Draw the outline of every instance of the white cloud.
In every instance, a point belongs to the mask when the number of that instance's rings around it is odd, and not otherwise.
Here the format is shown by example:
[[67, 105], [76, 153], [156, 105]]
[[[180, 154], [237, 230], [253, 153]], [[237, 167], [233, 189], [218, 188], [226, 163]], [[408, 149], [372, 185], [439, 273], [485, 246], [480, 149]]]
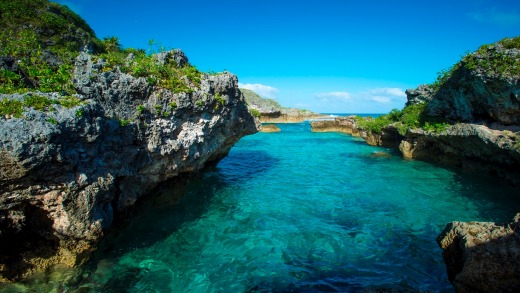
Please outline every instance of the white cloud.
[[404, 91], [402, 89], [398, 88], [376, 88], [368, 91], [369, 94], [385, 96], [400, 97], [406, 97], [406, 95]]
[[506, 27], [514, 26], [520, 24], [520, 14], [515, 12], [507, 12], [497, 11], [496, 9], [492, 9], [492, 10], [481, 13], [474, 12], [466, 14], [472, 19], [479, 22], [484, 23]]
[[319, 100], [324, 102], [339, 101], [347, 101], [351, 99], [352, 98], [350, 93], [346, 92], [330, 92], [326, 93], [319, 93], [314, 96]]
[[361, 92], [361, 96], [368, 100], [384, 104], [388, 104], [396, 102], [402, 102], [406, 100], [406, 94], [402, 89], [398, 88], [374, 88], [362, 93]]
[[391, 98], [384, 96], [373, 96], [371, 99], [376, 102], [381, 103], [389, 103], [393, 100]]
[[241, 88], [248, 89], [252, 91], [265, 98], [276, 99], [276, 94], [280, 91], [276, 88], [267, 85], [257, 84], [245, 84], [239, 83], [239, 87]]

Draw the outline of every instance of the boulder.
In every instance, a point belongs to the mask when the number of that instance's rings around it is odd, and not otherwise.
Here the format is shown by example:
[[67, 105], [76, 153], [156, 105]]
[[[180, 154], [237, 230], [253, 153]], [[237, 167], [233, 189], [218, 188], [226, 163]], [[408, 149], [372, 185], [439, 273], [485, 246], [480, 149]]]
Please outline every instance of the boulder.
[[449, 280], [453, 285], [457, 292], [520, 292], [520, 215], [518, 213], [511, 224], [501, 224], [485, 222], [453, 222], [448, 224], [437, 240], [443, 251], [443, 257], [447, 267]]

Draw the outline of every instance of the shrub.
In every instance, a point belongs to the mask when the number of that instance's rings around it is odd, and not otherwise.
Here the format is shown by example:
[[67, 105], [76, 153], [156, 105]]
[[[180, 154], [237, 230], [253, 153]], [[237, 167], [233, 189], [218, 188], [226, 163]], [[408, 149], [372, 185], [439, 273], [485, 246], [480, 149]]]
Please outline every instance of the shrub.
[[155, 105], [155, 111], [156, 115], [160, 115], [162, 111], [162, 109], [161, 105]]
[[381, 133], [383, 128], [393, 123], [394, 123], [397, 130], [401, 135], [405, 135], [408, 129], [423, 128], [424, 130], [438, 133], [444, 131], [450, 124], [446, 121], [440, 118], [429, 117], [425, 112], [427, 104], [422, 103], [408, 106], [400, 110], [394, 109], [388, 114], [380, 116], [374, 119], [370, 117], [363, 118], [358, 116], [354, 118], [358, 126], [362, 129], [372, 133]]
[[130, 119], [119, 119], [118, 122], [119, 120], [119, 125], [122, 127], [126, 126], [132, 122], [132, 120]]
[[78, 98], [74, 96], [63, 96], [57, 100], [57, 103], [66, 108], [69, 109], [80, 105], [84, 103]]
[[250, 108], [249, 110], [251, 114], [255, 117], [259, 118], [261, 117], [261, 113], [260, 111], [256, 109]]
[[146, 107], [143, 105], [138, 105], [136, 108], [136, 110], [139, 116], [140, 115], [141, 115], [144, 110], [146, 110]]
[[23, 110], [23, 103], [17, 100], [10, 100], [6, 98], [4, 98], [4, 99], [0, 101], [0, 115], [5, 116], [19, 118], [22, 116]]
[[44, 110], [48, 109], [49, 106], [56, 103], [56, 101], [52, 100], [45, 96], [33, 95], [29, 95], [25, 97], [23, 104], [27, 107], [31, 107], [37, 110], [43, 111]]

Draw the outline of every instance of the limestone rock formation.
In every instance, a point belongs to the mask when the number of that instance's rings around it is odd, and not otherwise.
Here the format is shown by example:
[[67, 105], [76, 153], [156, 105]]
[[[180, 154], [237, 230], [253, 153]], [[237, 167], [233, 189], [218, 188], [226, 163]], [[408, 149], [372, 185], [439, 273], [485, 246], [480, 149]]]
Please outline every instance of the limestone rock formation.
[[250, 89], [241, 89], [249, 108], [252, 109], [260, 114], [260, 121], [263, 123], [295, 123], [313, 119], [329, 118], [328, 116], [316, 113], [308, 110], [282, 107], [278, 102], [272, 99], [266, 99], [261, 97]]
[[504, 225], [485, 222], [453, 222], [448, 224], [437, 240], [443, 251], [443, 256], [447, 267], [449, 280], [453, 285], [457, 292], [520, 292], [520, 214], [517, 214], [512, 223]]
[[435, 91], [434, 90], [431, 86], [427, 85], [421, 85], [415, 89], [407, 89], [405, 92], [407, 96], [407, 101], [406, 106], [409, 106], [414, 104], [423, 103], [427, 103], [431, 101], [433, 97], [432, 97]]
[[[69, 109], [59, 105], [52, 105], [52, 111], [39, 111], [25, 107], [22, 118], [0, 117], [0, 274], [6, 279], [15, 279], [34, 269], [41, 269], [57, 263], [73, 267], [84, 262], [116, 218], [162, 182], [179, 175], [199, 170], [209, 162], [217, 161], [226, 155], [235, 142], [245, 135], [255, 133], [259, 126], [248, 110], [238, 86], [237, 76], [229, 73], [215, 75], [201, 74], [200, 85], [192, 85], [192, 92], [175, 92], [149, 84], [144, 77], [137, 78], [122, 72], [117, 68], [109, 71], [100, 70], [103, 60], [94, 61], [89, 53], [82, 53], [76, 60], [74, 82], [81, 104]], [[180, 65], [188, 60], [181, 51], [167, 52], [174, 58], [165, 58]], [[30, 94], [1, 95], [0, 99], [25, 100]], [[32, 94], [53, 99], [58, 93], [45, 94], [37, 92]]]
[[275, 124], [263, 124], [260, 131], [263, 132], [268, 133], [281, 132], [281, 129]]
[[427, 113], [431, 116], [443, 117], [453, 121], [470, 122], [498, 122], [505, 125], [520, 125], [520, 78], [516, 64], [520, 63], [520, 48], [510, 48], [506, 47], [507, 42], [502, 41], [492, 45], [486, 45], [466, 57], [454, 67], [451, 73], [436, 91], [427, 107]]

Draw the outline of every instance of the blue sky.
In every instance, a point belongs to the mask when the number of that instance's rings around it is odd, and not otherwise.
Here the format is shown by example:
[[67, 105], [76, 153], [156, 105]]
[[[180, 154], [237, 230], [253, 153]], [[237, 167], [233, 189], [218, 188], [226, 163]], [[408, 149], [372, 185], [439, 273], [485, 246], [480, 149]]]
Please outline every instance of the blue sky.
[[117, 36], [124, 47], [148, 48], [148, 40], [154, 40], [167, 48], [181, 48], [198, 70], [229, 71], [237, 75], [242, 86], [255, 90], [264, 97], [274, 98], [286, 107], [300, 107], [324, 113], [385, 113], [394, 108], [402, 108], [406, 100], [403, 90], [434, 81], [438, 72], [457, 62], [461, 56], [483, 44], [492, 43], [501, 39], [520, 35], [520, 0], [406, 1], [372, 1], [328, 0], [312, 1], [254, 0], [244, 1], [212, 0], [182, 1], [60, 0], [54, 1], [68, 6], [83, 17], [91, 25], [98, 37]]

